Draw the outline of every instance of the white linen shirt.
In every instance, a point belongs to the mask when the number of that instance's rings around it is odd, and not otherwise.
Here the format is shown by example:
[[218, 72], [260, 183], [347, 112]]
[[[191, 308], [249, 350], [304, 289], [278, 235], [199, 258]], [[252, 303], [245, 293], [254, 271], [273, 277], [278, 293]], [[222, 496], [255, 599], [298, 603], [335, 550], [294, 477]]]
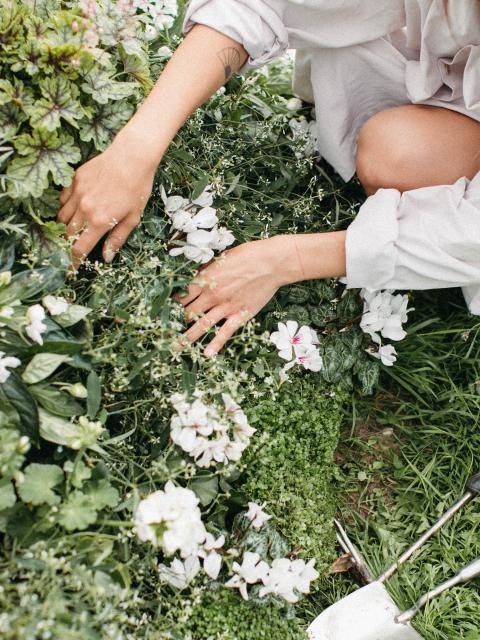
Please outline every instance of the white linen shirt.
[[[377, 112], [405, 104], [426, 104], [458, 111], [480, 121], [480, 0], [449, 0], [450, 11], [447, 18], [443, 0], [269, 0], [192, 0], [187, 10], [184, 26], [186, 33], [196, 23], [205, 24], [227, 35], [244, 46], [249, 55], [245, 69], [258, 67], [285, 53], [288, 47], [297, 49], [294, 89], [303, 99], [315, 103], [319, 153], [347, 180], [354, 176], [357, 137], [362, 125]], [[346, 286], [376, 289], [429, 289], [461, 286], [471, 313], [480, 315], [480, 172], [472, 181], [462, 178], [454, 184], [422, 188], [401, 193], [394, 189], [381, 189], [367, 199], [346, 231]]]

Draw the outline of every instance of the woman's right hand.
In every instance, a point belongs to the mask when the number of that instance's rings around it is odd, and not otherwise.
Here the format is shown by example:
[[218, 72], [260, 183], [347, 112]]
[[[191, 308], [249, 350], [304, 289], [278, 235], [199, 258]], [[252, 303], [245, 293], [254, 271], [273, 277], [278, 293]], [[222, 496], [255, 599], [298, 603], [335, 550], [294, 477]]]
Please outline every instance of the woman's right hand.
[[118, 136], [113, 143], [102, 153], [87, 162], [76, 171], [71, 185], [63, 190], [60, 197], [62, 207], [58, 215], [58, 221], [67, 225], [67, 237], [77, 237], [72, 249], [74, 268], [86, 257], [105, 234], [109, 234], [103, 246], [103, 257], [106, 262], [111, 262], [130, 234], [139, 223], [144, 209], [151, 193], [156, 165], [146, 159], [138, 145], [128, 144]]

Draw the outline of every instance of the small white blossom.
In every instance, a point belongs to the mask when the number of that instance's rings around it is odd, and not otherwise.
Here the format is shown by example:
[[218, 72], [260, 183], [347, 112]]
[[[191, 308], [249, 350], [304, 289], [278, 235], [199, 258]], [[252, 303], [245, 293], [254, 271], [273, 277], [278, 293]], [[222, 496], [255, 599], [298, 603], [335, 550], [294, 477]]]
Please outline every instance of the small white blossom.
[[140, 502], [135, 513], [135, 528], [140, 539], [161, 547], [168, 555], [178, 551], [183, 559], [191, 555], [197, 555], [199, 547], [205, 540], [206, 532], [198, 505], [199, 501], [194, 492], [189, 489], [177, 487], [169, 480], [163, 490], [156, 491]]
[[267, 574], [269, 570], [268, 564], [261, 560], [258, 553], [246, 551], [243, 556], [242, 564], [235, 562], [233, 564], [234, 575], [225, 583], [225, 587], [238, 588], [243, 598], [248, 601], [248, 595], [247, 586], [261, 581]]
[[302, 108], [303, 104], [301, 99], [294, 97], [289, 100], [288, 100], [286, 104], [286, 108], [290, 111], [297, 111]]
[[217, 553], [217, 549], [219, 549], [225, 544], [225, 539], [223, 535], [216, 539], [211, 533], [207, 532], [205, 542], [199, 552], [199, 557], [203, 558], [203, 568], [206, 574], [212, 579], [216, 580], [220, 572], [222, 563], [222, 559], [219, 553]]
[[163, 60], [169, 59], [172, 55], [172, 50], [167, 46], [160, 46], [157, 52], [157, 55]]
[[194, 458], [199, 467], [208, 467], [216, 463], [227, 463], [231, 461], [238, 461], [255, 431], [248, 423], [247, 417], [239, 405], [227, 393], [222, 395], [225, 410], [221, 411], [213, 404], [204, 402], [203, 398], [204, 394], [196, 390], [193, 395], [197, 398], [190, 404], [182, 394], [174, 394], [170, 400], [178, 414], [171, 417], [171, 437], [173, 442]]
[[246, 514], [246, 516], [251, 522], [253, 527], [258, 530], [262, 528], [266, 522], [273, 517], [262, 510], [265, 507], [266, 503], [259, 505], [253, 502], [249, 502], [248, 505], [249, 509]]
[[378, 347], [378, 351], [371, 350], [367, 350], [374, 358], [380, 359], [382, 363], [386, 366], [393, 366], [397, 359], [396, 357], [397, 353], [393, 345], [383, 345]]
[[159, 565], [159, 571], [160, 579], [169, 584], [173, 587], [180, 590], [184, 589], [196, 576], [200, 570], [200, 563], [198, 557], [193, 555], [186, 558], [184, 562], [177, 558], [173, 559], [170, 566], [162, 564]]
[[30, 307], [27, 311], [26, 316], [28, 324], [25, 328], [25, 330], [29, 338], [38, 344], [43, 345], [43, 339], [42, 335], [45, 331], [47, 327], [43, 322], [45, 318], [45, 312], [42, 306], [37, 304]]
[[270, 340], [274, 343], [278, 350], [279, 357], [290, 361], [281, 369], [281, 377], [283, 380], [288, 379], [286, 372], [298, 363], [308, 370], [316, 372], [320, 371], [323, 367], [323, 360], [316, 345], [319, 344], [318, 336], [314, 330], [307, 326], [302, 326], [299, 330], [297, 321], [287, 321], [286, 323], [278, 322], [278, 330], [274, 332], [270, 335]]
[[15, 368], [21, 365], [21, 361], [17, 358], [12, 356], [5, 356], [5, 352], [0, 352], [0, 384], [5, 383], [8, 379], [10, 375], [10, 371], [7, 369]]
[[318, 573], [314, 568], [315, 560], [311, 560], [307, 565], [303, 560], [291, 560], [284, 558], [274, 560], [268, 572], [262, 579], [264, 586], [260, 589], [259, 596], [262, 597], [270, 593], [280, 596], [290, 603], [295, 603], [299, 601], [299, 596], [296, 592], [305, 594], [310, 592], [310, 583], [319, 577]]
[[47, 295], [42, 299], [43, 304], [50, 314], [50, 315], [54, 316], [59, 315], [66, 312], [69, 307], [69, 303], [62, 297], [56, 297], [52, 295]]

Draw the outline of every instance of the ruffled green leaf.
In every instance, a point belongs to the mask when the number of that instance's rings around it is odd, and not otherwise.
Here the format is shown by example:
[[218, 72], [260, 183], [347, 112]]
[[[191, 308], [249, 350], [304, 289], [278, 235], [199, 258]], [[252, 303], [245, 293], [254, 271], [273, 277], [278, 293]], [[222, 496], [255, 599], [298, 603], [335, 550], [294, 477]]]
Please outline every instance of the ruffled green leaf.
[[90, 94], [94, 100], [100, 104], [106, 104], [111, 100], [115, 101], [125, 99], [133, 95], [136, 91], [138, 87], [138, 83], [134, 82], [123, 82], [115, 80], [108, 72], [98, 67], [93, 67], [84, 77], [84, 81], [81, 87], [84, 92]]
[[97, 150], [101, 151], [105, 149], [116, 133], [130, 118], [133, 112], [133, 107], [127, 102], [119, 101], [100, 106], [96, 109], [91, 121], [86, 123], [81, 126], [80, 135], [81, 140], [88, 142], [92, 141]]
[[78, 95], [78, 88], [64, 77], [60, 77], [46, 78], [40, 83], [40, 87], [43, 97], [30, 107], [27, 112], [30, 117], [30, 123], [33, 128], [43, 127], [49, 131], [53, 131], [60, 127], [62, 119], [77, 129], [78, 126], [76, 121], [81, 119], [84, 115], [83, 108], [77, 99]]
[[47, 504], [52, 505], [60, 503], [60, 497], [51, 490], [63, 480], [64, 474], [61, 468], [56, 465], [34, 463], [27, 466], [24, 472], [24, 477], [23, 481], [17, 483], [17, 488], [19, 495], [23, 502], [34, 505]]
[[21, 125], [26, 119], [25, 115], [16, 105], [11, 102], [9, 102], [0, 107], [0, 129], [2, 140], [11, 140], [17, 133]]
[[0, 481], [0, 511], [2, 511], [13, 507], [16, 501], [16, 497], [14, 489], [12, 484], [10, 480], [6, 479]]
[[30, 195], [39, 198], [48, 187], [50, 175], [55, 184], [66, 186], [70, 184], [73, 173], [72, 165], [80, 161], [81, 157], [80, 152], [76, 147], [72, 138], [63, 132], [50, 132], [45, 129], [35, 129], [31, 135], [25, 134], [18, 137], [14, 144], [18, 155], [10, 164], [7, 171], [7, 176], [16, 182], [10, 194], [14, 197], [24, 197]]
[[74, 490], [69, 496], [66, 502], [62, 504], [59, 514], [59, 523], [69, 531], [85, 529], [96, 521], [97, 513], [89, 496], [78, 490]]

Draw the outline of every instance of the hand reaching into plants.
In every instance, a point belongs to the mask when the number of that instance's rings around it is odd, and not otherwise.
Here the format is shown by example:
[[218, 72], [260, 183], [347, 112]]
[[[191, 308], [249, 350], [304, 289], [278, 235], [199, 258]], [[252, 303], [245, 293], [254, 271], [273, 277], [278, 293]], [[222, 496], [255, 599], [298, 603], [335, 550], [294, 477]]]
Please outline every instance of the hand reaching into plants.
[[218, 258], [201, 268], [197, 277], [189, 287], [188, 295], [178, 299], [186, 308], [187, 321], [194, 322], [185, 335], [191, 343], [195, 341], [222, 320], [226, 321], [204, 351], [207, 356], [215, 355], [240, 326], [256, 315], [268, 302], [281, 286], [300, 277], [293, 269], [291, 273], [286, 267], [285, 263], [287, 244], [292, 245], [286, 239], [294, 236], [277, 236], [277, 237], [245, 243], [226, 251]]
[[191, 342], [196, 341], [221, 320], [226, 320], [205, 350], [205, 356], [215, 355], [242, 324], [255, 316], [268, 302], [281, 286], [304, 280], [345, 276], [345, 231], [336, 232], [292, 235], [281, 235], [240, 245], [223, 253], [220, 257], [201, 268], [197, 277], [189, 287], [188, 295], [176, 298], [186, 307], [187, 320], [194, 323], [184, 335]]
[[122, 148], [122, 144], [114, 142], [108, 149], [79, 168], [75, 175], [71, 186], [63, 190], [60, 198], [62, 206], [57, 220], [67, 225], [67, 237], [79, 236], [72, 248], [75, 267], [88, 254], [105, 234], [109, 233], [103, 248], [103, 257], [106, 262], [111, 262], [130, 234], [140, 221], [141, 215], [151, 193], [155, 168], [139, 158], [135, 158], [131, 148]]
[[138, 223], [151, 191], [154, 173], [170, 143], [187, 118], [218, 89], [244, 64], [248, 54], [239, 43], [211, 28], [203, 25], [196, 25], [188, 34], [163, 71], [153, 90], [130, 121], [120, 132], [107, 150], [77, 169], [72, 185], [62, 192], [61, 200], [62, 208], [58, 217], [59, 222], [67, 223], [67, 236], [80, 235], [72, 248], [75, 266], [90, 252], [105, 233], [110, 233], [103, 249], [104, 259], [109, 263]]

